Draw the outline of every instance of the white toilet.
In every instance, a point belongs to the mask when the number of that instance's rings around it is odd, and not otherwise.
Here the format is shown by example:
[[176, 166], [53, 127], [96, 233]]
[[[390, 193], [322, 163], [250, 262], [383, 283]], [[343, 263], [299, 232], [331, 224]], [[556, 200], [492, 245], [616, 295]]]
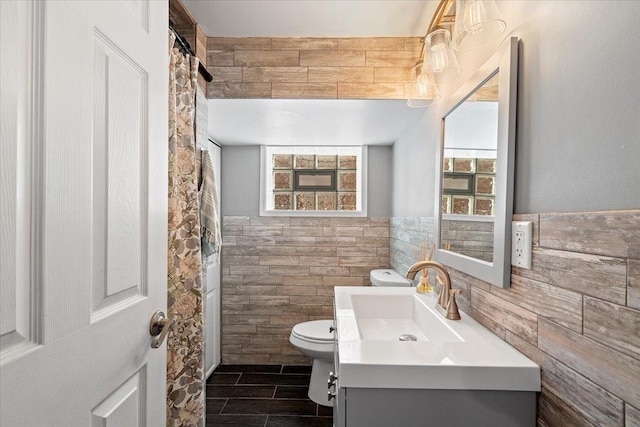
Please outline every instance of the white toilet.
[[[317, 320], [299, 323], [293, 327], [289, 340], [301, 352], [313, 359], [312, 370], [308, 394], [309, 398], [316, 403], [326, 406], [332, 406], [332, 402], [328, 402], [327, 385], [330, 371], [334, 370], [334, 347], [333, 320]], [[372, 286], [391, 287], [398, 286], [405, 287], [412, 286], [411, 282], [392, 269], [379, 269], [370, 271], [370, 278]]]

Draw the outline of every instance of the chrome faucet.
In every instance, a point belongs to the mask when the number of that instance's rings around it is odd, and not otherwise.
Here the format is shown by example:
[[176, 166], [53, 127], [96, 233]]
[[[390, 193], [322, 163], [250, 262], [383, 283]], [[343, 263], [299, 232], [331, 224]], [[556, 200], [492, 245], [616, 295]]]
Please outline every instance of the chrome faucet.
[[449, 274], [446, 269], [445, 266], [438, 262], [428, 260], [425, 260], [414, 263], [409, 269], [406, 275], [406, 278], [413, 280], [418, 272], [424, 269], [434, 268], [442, 273], [443, 281], [442, 285], [440, 287], [440, 291], [438, 303], [442, 308], [446, 310], [448, 305], [451, 288], [451, 280]]

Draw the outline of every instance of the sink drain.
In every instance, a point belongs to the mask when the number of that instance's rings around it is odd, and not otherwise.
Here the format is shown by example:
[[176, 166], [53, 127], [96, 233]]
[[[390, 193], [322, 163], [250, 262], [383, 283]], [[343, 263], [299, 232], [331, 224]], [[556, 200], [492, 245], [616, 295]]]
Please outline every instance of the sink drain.
[[417, 337], [415, 335], [409, 334], [403, 334], [399, 336], [399, 341], [417, 341]]

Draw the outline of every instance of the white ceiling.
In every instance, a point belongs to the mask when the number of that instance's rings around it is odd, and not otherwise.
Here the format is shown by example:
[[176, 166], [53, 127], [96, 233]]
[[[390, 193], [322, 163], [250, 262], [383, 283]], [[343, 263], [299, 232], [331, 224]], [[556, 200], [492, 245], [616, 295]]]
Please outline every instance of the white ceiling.
[[[251, 100], [229, 99], [225, 100], [209, 100], [209, 136], [221, 144], [320, 145], [357, 145], [390, 144], [396, 141], [409, 123], [425, 110], [408, 108], [404, 100]], [[439, 0], [182, 0], [208, 37], [397, 37], [423, 35]]]
[[438, 1], [434, 0], [182, 0], [208, 37], [395, 37], [424, 35]]
[[209, 111], [208, 129], [210, 138], [223, 145], [265, 144], [272, 145], [366, 145], [389, 144], [395, 142], [409, 124], [425, 111], [409, 108], [404, 100], [274, 100], [217, 99], [208, 101]]

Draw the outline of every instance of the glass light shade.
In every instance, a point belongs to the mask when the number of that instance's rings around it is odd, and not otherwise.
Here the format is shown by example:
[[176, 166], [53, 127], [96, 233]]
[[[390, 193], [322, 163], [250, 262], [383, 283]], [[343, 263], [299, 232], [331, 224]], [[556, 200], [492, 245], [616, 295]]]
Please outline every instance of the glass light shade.
[[412, 69], [412, 83], [408, 85], [407, 106], [414, 108], [420, 108], [429, 106], [433, 100], [439, 97], [436, 85], [429, 64], [424, 64], [420, 60]]
[[495, 42], [504, 32], [506, 28], [506, 22], [499, 11], [494, 0], [456, 0], [456, 14], [452, 44], [454, 49], [461, 51], [467, 51], [486, 46]]
[[411, 108], [425, 108], [432, 104], [432, 100], [423, 99], [409, 98], [407, 101], [407, 106]]
[[428, 34], [425, 41], [427, 51], [430, 56], [431, 70], [433, 74], [434, 78], [437, 83], [444, 83], [452, 81], [459, 76], [461, 72], [461, 68], [458, 63], [455, 53], [451, 46], [450, 32], [445, 29], [438, 29]]

